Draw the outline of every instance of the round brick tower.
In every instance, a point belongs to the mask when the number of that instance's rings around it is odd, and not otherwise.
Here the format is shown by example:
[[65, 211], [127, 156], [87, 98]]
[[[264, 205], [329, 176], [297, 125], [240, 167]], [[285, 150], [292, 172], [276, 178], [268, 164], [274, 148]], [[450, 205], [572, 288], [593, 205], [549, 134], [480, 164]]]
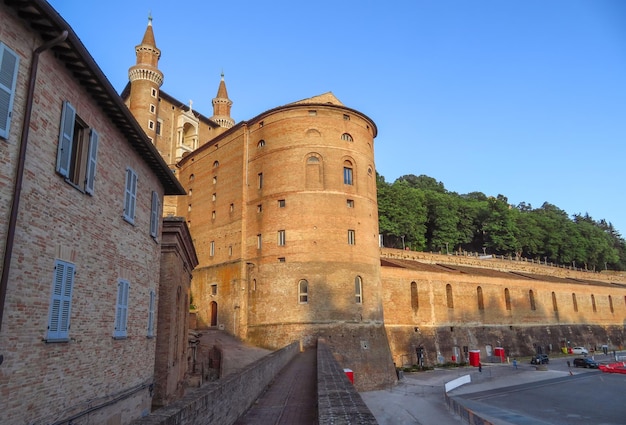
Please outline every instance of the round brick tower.
[[179, 215], [186, 215], [201, 263], [194, 273], [192, 291], [202, 324], [221, 327], [255, 344], [277, 349], [298, 340], [305, 346], [314, 346], [318, 337], [326, 338], [343, 366], [355, 370], [355, 384], [361, 389], [381, 387], [396, 378], [383, 325], [378, 237], [378, 220], [373, 143], [377, 128], [369, 117], [340, 103], [332, 92], [270, 110], [247, 122], [240, 123], [179, 161], [179, 177], [191, 195], [179, 200]]
[[136, 46], [136, 64], [130, 68], [128, 73], [130, 82], [129, 109], [151, 139], [156, 141], [159, 89], [163, 82], [163, 74], [158, 68], [158, 63], [161, 53], [156, 46], [152, 25], [152, 18], [150, 17], [142, 42]]

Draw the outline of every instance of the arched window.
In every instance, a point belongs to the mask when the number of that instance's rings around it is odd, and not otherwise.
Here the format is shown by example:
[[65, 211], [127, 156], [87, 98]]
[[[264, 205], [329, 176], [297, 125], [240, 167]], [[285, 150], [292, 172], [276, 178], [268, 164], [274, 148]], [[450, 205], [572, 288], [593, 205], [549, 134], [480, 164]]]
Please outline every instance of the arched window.
[[341, 136], [341, 140], [347, 141], [352, 143], [353, 139], [351, 135], [347, 133], [343, 133]]
[[609, 305], [611, 313], [614, 313], [614, 309], [613, 304], [612, 297], [610, 294], [608, 297]]
[[411, 294], [411, 306], [413, 310], [417, 311], [419, 307], [419, 303], [418, 296], [417, 286], [416, 282], [411, 282], [410, 286]]
[[593, 312], [597, 312], [597, 308], [595, 298], [595, 297], [592, 293], [591, 298], [592, 308]]
[[506, 310], [510, 311], [511, 309], [511, 303], [510, 292], [508, 288], [505, 288], [504, 290], [505, 300]]
[[311, 157], [307, 158], [307, 163], [310, 164], [318, 164], [320, 162], [318, 157], [314, 156], [309, 156]]
[[484, 305], [483, 292], [481, 286], [478, 286], [477, 289], [477, 297], [478, 309], [480, 310], [484, 310]]
[[352, 164], [350, 161], [346, 160], [344, 163], [343, 174], [344, 184], [349, 185], [353, 185], [353, 171]]
[[298, 286], [299, 298], [299, 302], [300, 304], [304, 304], [308, 303], [308, 282], [305, 280], [300, 280]]
[[553, 310], [554, 312], [558, 312], [558, 309], [556, 296], [555, 292], [552, 292], [552, 298]]
[[305, 183], [307, 189], [323, 189], [323, 168], [322, 159], [320, 155], [316, 153], [309, 153], [306, 158], [305, 174], [306, 178]]
[[533, 290], [529, 290], [529, 295], [530, 309], [532, 310], [536, 310], [536, 307], [534, 294]]
[[215, 160], [213, 164], [213, 168], [217, 168], [219, 165], [219, 161]]
[[447, 307], [452, 309], [454, 306], [453, 299], [452, 288], [450, 284], [447, 284], [446, 287], [446, 295]]
[[265, 146], [265, 140], [261, 139], [263, 140], [260, 140], [257, 144], [257, 148], [261, 148]]
[[360, 276], [356, 276], [355, 279], [355, 302], [358, 304], [362, 304], [363, 297], [362, 290], [362, 280]]
[[189, 181], [192, 182], [190, 181], [194, 181], [195, 177], [194, 173], [193, 175], [192, 173], [189, 177]]
[[574, 293], [572, 293], [573, 308], [575, 312], [578, 312], [578, 308], [576, 294]]

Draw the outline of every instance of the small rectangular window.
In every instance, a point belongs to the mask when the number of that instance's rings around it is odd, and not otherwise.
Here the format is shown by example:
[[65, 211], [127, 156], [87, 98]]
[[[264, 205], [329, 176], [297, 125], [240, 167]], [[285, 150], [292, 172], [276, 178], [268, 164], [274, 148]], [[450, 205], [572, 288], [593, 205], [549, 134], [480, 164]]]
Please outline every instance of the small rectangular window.
[[258, 204], [257, 207], [257, 213], [261, 213], [262, 211], [262, 204]]
[[264, 126], [264, 122], [262, 121], [260, 121], [259, 124], [259, 128], [262, 128]]
[[151, 113], [155, 113], [155, 105], [151, 104], [150, 105], [150, 111]]
[[161, 135], [162, 121], [162, 120], [158, 119], [156, 125], [156, 133], [157, 135]]
[[234, 212], [234, 205], [232, 202], [230, 205], [230, 211], [231, 213]]
[[258, 188], [261, 189], [263, 188], [263, 173], [259, 173], [258, 176]]
[[134, 224], [136, 202], [137, 186], [137, 174], [131, 168], [127, 168], [126, 173], [125, 191], [124, 206], [124, 211], [123, 216], [126, 221], [132, 224]]
[[215, 220], [216, 218], [216, 211], [212, 211], [212, 219]]
[[315, 116], [317, 115], [317, 111], [315, 110], [309, 110], [308, 112], [309, 116]]
[[350, 208], [354, 208], [354, 200], [350, 199], [348, 199], [347, 202], [347, 207]]
[[212, 196], [212, 201], [216, 201], [216, 193], [213, 193]]
[[4, 44], [0, 42], [0, 137], [8, 140], [12, 114], [13, 104], [15, 93], [19, 62], [19, 56]]
[[75, 268], [74, 264], [60, 260], [56, 260], [54, 267], [52, 292], [50, 306], [48, 325], [46, 337], [46, 341], [67, 341], [69, 338], [72, 296], [74, 282]]
[[148, 324], [147, 337], [154, 337], [154, 326], [155, 306], [155, 302], [156, 294], [154, 290], [150, 290], [149, 297], [149, 305], [148, 320]]
[[279, 257], [278, 260], [279, 262], [284, 263], [286, 261], [285, 257]]
[[212, 284], [210, 288], [210, 293], [212, 296], [216, 296], [217, 294], [217, 284]]
[[212, 258], [215, 254], [215, 243], [216, 242], [212, 241], [210, 243], [210, 255]]
[[228, 247], [228, 253], [229, 257], [232, 256], [233, 252], [233, 250], [232, 245]]
[[278, 201], [278, 207], [280, 208], [284, 208], [286, 204], [285, 200], [283, 199], [279, 200]]
[[257, 249], [259, 249], [259, 251], [262, 247], [262, 236], [261, 234], [257, 234]]
[[351, 245], [355, 245], [355, 231], [353, 230], [348, 230], [348, 244]]
[[344, 120], [350, 120], [350, 116], [346, 114], [344, 114], [343, 117]]
[[285, 244], [285, 230], [279, 230], [278, 233], [278, 246], [284, 246]]
[[118, 282], [118, 287], [116, 309], [115, 324], [113, 336], [115, 338], [126, 338], [127, 336], [128, 301], [130, 283], [126, 280], [120, 279]]
[[151, 91], [151, 96], [156, 98], [157, 96], [157, 90], [154, 88], [152, 88]]

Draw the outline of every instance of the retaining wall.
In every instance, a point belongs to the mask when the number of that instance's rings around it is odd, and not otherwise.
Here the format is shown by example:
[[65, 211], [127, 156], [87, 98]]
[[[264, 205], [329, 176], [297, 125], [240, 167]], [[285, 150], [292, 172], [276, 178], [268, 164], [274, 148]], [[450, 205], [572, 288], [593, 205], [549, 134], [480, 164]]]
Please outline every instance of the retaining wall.
[[200, 425], [213, 424], [228, 425], [232, 424], [246, 411], [265, 389], [274, 378], [299, 351], [299, 343], [295, 342], [290, 345], [268, 355], [246, 367], [240, 372], [207, 384], [196, 390], [191, 391], [179, 400], [167, 406], [157, 410], [145, 417], [131, 423], [137, 425]]

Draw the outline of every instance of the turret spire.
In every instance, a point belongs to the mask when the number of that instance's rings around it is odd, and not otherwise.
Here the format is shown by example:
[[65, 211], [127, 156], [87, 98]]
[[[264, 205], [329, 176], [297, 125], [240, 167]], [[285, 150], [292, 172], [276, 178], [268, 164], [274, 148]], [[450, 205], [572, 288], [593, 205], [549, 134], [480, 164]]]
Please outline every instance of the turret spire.
[[214, 112], [213, 116], [210, 119], [217, 123], [224, 128], [230, 128], [234, 126], [234, 121], [230, 115], [230, 110], [233, 102], [229, 99], [224, 78], [224, 73], [222, 70], [221, 74], [221, 78], [218, 89], [217, 96], [212, 101]]

